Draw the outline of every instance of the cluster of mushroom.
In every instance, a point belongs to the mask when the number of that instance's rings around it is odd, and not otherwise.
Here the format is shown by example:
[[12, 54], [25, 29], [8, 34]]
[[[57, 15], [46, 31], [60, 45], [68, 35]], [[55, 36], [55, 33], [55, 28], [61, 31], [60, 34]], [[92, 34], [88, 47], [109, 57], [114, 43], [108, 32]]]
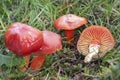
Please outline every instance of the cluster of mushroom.
[[[47, 54], [51, 54], [56, 52], [57, 50], [61, 50], [62, 48], [62, 40], [61, 36], [53, 32], [45, 30], [46, 31], [41, 31], [28, 25], [21, 23], [14, 23], [10, 25], [8, 29], [5, 33], [4, 37], [5, 43], [8, 49], [12, 51], [14, 53], [20, 56], [24, 56], [27, 61], [28, 62], [29, 62], [30, 58], [30, 54], [33, 53], [33, 58], [30, 64], [30, 69], [34, 70], [39, 69], [42, 65], [45, 59], [45, 55]], [[28, 63], [26, 64], [28, 65]]]
[[[113, 36], [112, 35], [109, 30], [105, 27], [101, 26], [93, 25], [89, 27], [85, 29], [84, 29], [80, 36], [80, 37], [77, 43], [77, 48], [80, 53], [86, 56], [84, 60], [85, 63], [89, 63], [92, 59], [93, 58], [97, 59], [101, 57], [105, 56], [106, 53], [113, 48], [115, 43], [114, 40]], [[57, 19], [54, 23], [54, 25], [56, 28], [65, 30], [66, 40], [69, 41], [74, 38], [74, 29], [75, 29], [85, 24], [87, 24], [87, 20], [83, 17], [79, 17], [75, 15], [71, 14], [66, 14], [68, 15], [65, 15]]]
[[[30, 69], [34, 70], [40, 68], [44, 62], [45, 58], [45, 55], [48, 54], [54, 53], [58, 50], [61, 50], [62, 48], [62, 40], [61, 36], [53, 32], [49, 31], [41, 31], [28, 25], [21, 23], [14, 23], [10, 25], [8, 29], [5, 33], [4, 37], [6, 46], [7, 46], [9, 50], [20, 56], [27, 56], [25, 57], [28, 63], [30, 59], [30, 54], [33, 53], [33, 58], [30, 64]], [[106, 52], [110, 50], [114, 47], [115, 42], [113, 37], [109, 30], [105, 27], [101, 26], [93, 25], [89, 27], [85, 29], [84, 29], [79, 38], [77, 44], [77, 48], [80, 53], [86, 56], [84, 60], [85, 64], [86, 63], [90, 62], [93, 58], [97, 59], [98, 58], [105, 56]], [[54, 25], [56, 28], [65, 30], [65, 32], [66, 40], [69, 41], [73, 40], [74, 36], [74, 29], [75, 29], [83, 25], [87, 24], [87, 19], [83, 17], [79, 17], [73, 14], [68, 14], [61, 16], [61, 17], [54, 21]]]

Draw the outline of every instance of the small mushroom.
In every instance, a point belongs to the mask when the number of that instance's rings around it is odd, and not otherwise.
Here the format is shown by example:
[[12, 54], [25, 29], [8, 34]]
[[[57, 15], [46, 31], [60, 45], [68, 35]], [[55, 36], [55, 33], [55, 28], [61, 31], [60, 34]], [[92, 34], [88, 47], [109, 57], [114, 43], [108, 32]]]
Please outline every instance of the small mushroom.
[[4, 37], [5, 43], [8, 49], [15, 53], [16, 54], [20, 56], [24, 56], [28, 55], [33, 52], [34, 52], [40, 48], [42, 44], [43, 39], [43, 35], [42, 32], [37, 29], [22, 23], [17, 23], [19, 22], [15, 23], [14, 23], [10, 25], [8, 29], [5, 33]]
[[94, 58], [98, 58], [103, 57], [106, 53], [106, 52], [110, 50], [114, 47], [115, 41], [114, 43], [114, 39], [112, 35], [108, 29], [106, 27], [93, 25], [94, 26], [91, 26], [87, 28], [84, 30], [83, 31], [81, 34], [81, 35], [77, 43], [77, 48], [79, 52], [86, 56], [84, 60], [85, 63], [87, 63], [91, 61], [93, 57]]
[[60, 17], [56, 20], [54, 22], [54, 26], [58, 29], [65, 30], [65, 32], [66, 40], [69, 41], [74, 38], [74, 29], [75, 29], [82, 26], [83, 25], [87, 23], [87, 21], [84, 17], [80, 17], [73, 14], [67, 14], [65, 15], [64, 15]]
[[42, 65], [45, 59], [45, 55], [50, 54], [52, 54], [56, 52], [57, 51], [62, 49], [62, 40], [61, 36], [53, 32], [45, 30], [44, 32], [43, 30], [43, 39], [42, 46], [38, 49], [39, 50], [34, 53], [34, 57], [32, 61], [31, 62], [30, 69], [35, 70], [39, 69]]

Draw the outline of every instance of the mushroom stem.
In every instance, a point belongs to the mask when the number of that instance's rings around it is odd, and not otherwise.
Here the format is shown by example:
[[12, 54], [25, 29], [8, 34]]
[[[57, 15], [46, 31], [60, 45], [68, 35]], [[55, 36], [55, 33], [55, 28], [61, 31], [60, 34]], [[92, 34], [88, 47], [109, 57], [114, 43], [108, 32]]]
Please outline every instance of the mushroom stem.
[[85, 57], [84, 61], [85, 63], [89, 63], [92, 59], [93, 56], [97, 54], [98, 54], [100, 46], [101, 45], [95, 44], [90, 44], [89, 47], [89, 52], [87, 56]]
[[19, 67], [22, 72], [25, 72], [27, 70], [29, 63], [30, 59], [30, 55], [24, 57], [25, 61], [25, 65], [23, 65]]
[[67, 41], [71, 41], [74, 37], [74, 30], [65, 30], [65, 34], [66, 38]]
[[[45, 56], [47, 55], [43, 54], [39, 54], [38, 52], [39, 55], [34, 55], [34, 56], [31, 62], [30, 67], [31, 70], [37, 70], [41, 68], [44, 63], [45, 59]], [[37, 54], [37, 53], [36, 53], [36, 54]]]

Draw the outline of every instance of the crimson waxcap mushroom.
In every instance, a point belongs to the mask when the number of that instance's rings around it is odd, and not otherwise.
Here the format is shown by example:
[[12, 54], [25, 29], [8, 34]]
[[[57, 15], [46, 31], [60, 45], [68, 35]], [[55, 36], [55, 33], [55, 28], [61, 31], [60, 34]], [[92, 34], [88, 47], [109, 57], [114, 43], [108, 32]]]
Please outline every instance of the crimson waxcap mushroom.
[[[85, 63], [87, 63], [91, 61], [93, 57], [94, 58], [98, 58], [103, 57], [106, 53], [106, 52], [110, 50], [114, 47], [115, 41], [114, 43], [114, 39], [112, 35], [109, 30], [105, 27], [101, 26], [93, 25], [89, 27], [84, 30], [83, 31], [81, 34], [81, 35], [77, 43], [77, 48], [79, 52], [86, 56], [84, 60]], [[99, 54], [97, 53], [100, 52]]]
[[65, 30], [65, 32], [66, 40], [70, 40], [73, 39], [74, 35], [74, 29], [75, 29], [82, 26], [83, 25], [87, 23], [87, 21], [84, 17], [80, 17], [73, 14], [68, 14], [64, 15], [60, 17], [56, 20], [54, 22], [54, 26], [58, 29]]
[[6, 30], [4, 37], [5, 43], [9, 50], [10, 50], [16, 54], [20, 56], [25, 56], [31, 53], [32, 52], [33, 52], [39, 49], [41, 46], [43, 39], [42, 31], [39, 31], [39, 30], [28, 25], [21, 23], [17, 22], [12, 24], [11, 24], [8, 29], [9, 30]]
[[44, 31], [43, 32], [43, 39], [42, 46], [38, 49], [39, 50], [34, 53], [34, 57], [32, 61], [31, 62], [30, 69], [35, 70], [40, 69], [40, 68], [43, 64], [45, 59], [45, 55], [55, 53], [57, 51], [62, 49], [62, 40], [61, 36], [53, 32], [46, 30]]
[[36, 53], [41, 54], [50, 54], [54, 53], [58, 50], [61, 50], [62, 48], [62, 40], [61, 36], [53, 32], [46, 30], [41, 32], [43, 32], [43, 40], [42, 45]]

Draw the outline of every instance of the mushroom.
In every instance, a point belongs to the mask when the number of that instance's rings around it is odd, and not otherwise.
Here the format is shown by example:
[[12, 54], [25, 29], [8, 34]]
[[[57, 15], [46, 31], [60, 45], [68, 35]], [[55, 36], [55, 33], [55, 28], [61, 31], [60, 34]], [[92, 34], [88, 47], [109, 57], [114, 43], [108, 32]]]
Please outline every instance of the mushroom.
[[89, 63], [92, 59], [93, 58], [97, 59], [98, 58], [105, 56], [106, 52], [110, 50], [114, 47], [115, 41], [114, 43], [114, 39], [112, 35], [109, 30], [105, 27], [101, 26], [93, 25], [87, 28], [82, 32], [80, 37], [77, 43], [77, 48], [79, 52], [86, 56], [84, 60], [85, 63]]
[[54, 22], [54, 26], [58, 29], [65, 30], [65, 32], [66, 40], [69, 41], [73, 39], [74, 37], [74, 29], [75, 29], [82, 26], [83, 25], [87, 23], [87, 21], [84, 17], [80, 17], [73, 14], [68, 14], [64, 15], [60, 17], [56, 20]]
[[56, 52], [57, 51], [61, 50], [62, 48], [62, 40], [61, 36], [53, 32], [45, 30], [44, 32], [43, 30], [43, 40], [42, 45], [37, 52], [41, 54], [51, 54]]
[[[30, 69], [34, 70], [39, 69], [42, 65], [44, 61], [45, 57], [45, 55], [50, 54], [52, 54], [56, 52], [57, 51], [62, 49], [62, 40], [61, 36], [53, 32], [45, 30], [44, 32], [43, 30], [43, 39], [42, 46], [38, 49], [39, 50], [34, 53], [34, 58], [31, 62]], [[41, 56], [41, 60], [40, 58]], [[38, 61], [38, 65], [37, 63]]]
[[16, 54], [20, 56], [24, 56], [28, 55], [33, 52], [34, 52], [40, 48], [42, 44], [43, 39], [43, 35], [42, 32], [37, 29], [25, 24], [17, 22], [18, 23], [14, 23], [10, 25], [8, 29], [5, 33], [4, 37], [5, 43], [8, 49], [15, 53]]

